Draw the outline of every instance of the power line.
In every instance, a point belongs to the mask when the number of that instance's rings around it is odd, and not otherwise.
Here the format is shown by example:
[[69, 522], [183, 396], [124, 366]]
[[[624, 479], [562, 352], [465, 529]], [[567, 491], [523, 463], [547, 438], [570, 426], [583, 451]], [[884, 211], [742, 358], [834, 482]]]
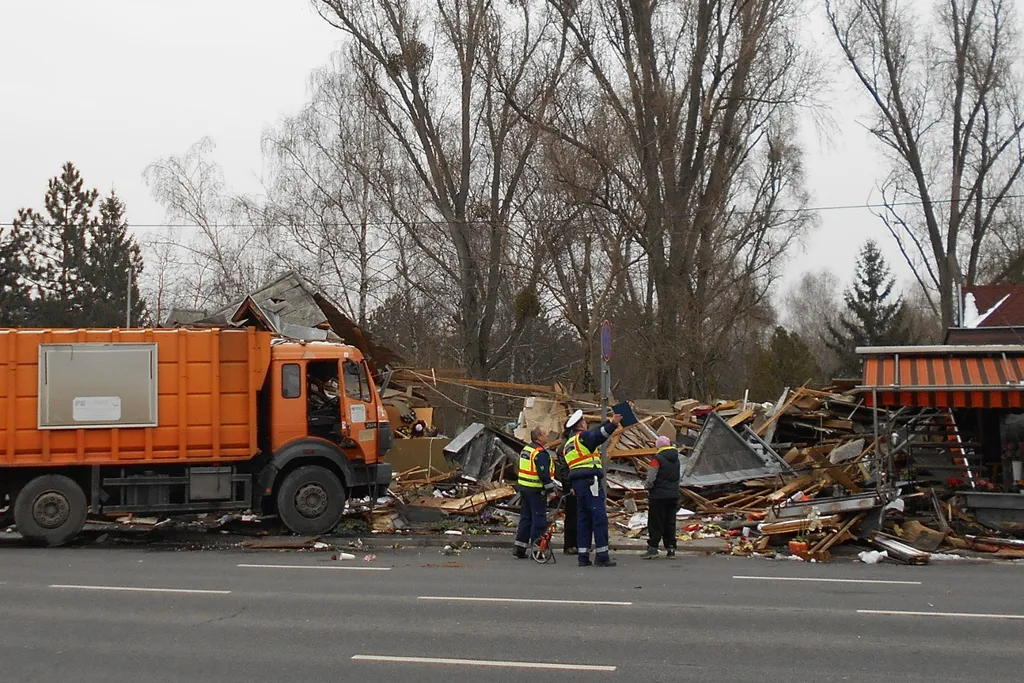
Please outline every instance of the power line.
[[[197, 223], [129, 223], [130, 228], [178, 228], [186, 229], [262, 228], [304, 230], [320, 228], [398, 227], [441, 227], [449, 225], [449, 221], [443, 219], [425, 220], [393, 220], [319, 222], [313, 225], [258, 224], [250, 222], [246, 223], [220, 223], [207, 226]], [[884, 209], [898, 207], [923, 206], [926, 202], [919, 200], [909, 200], [900, 202], [829, 205], [788, 209], [783, 208], [775, 209], [775, 213], [803, 214], [832, 211]], [[565, 218], [534, 220], [533, 223], [544, 225], [586, 222], [578, 217], [570, 218]], [[1014, 194], [1000, 197], [991, 196], [982, 198], [981, 201], [1017, 199], [1024, 199], [1024, 194]], [[467, 220], [467, 224], [485, 226], [492, 223], [486, 219]], [[952, 204], [954, 199], [930, 199], [929, 204]], [[681, 215], [666, 215], [666, 219], [688, 218]], [[0, 222], [0, 227], [13, 227], [13, 222]], [[748, 210], [732, 212], [740, 214], [751, 214], [756, 212]], [[515, 222], [521, 222], [526, 219], [519, 218]]]

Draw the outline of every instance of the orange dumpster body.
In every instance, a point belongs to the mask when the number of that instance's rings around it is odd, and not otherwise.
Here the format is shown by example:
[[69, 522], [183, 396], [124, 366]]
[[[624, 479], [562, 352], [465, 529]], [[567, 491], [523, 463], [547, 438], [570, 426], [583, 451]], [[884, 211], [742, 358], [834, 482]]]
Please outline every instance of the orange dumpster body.
[[[218, 330], [125, 330], [0, 331], [0, 466], [110, 465], [148, 463], [249, 460], [257, 451], [257, 392], [261, 389], [270, 365], [271, 335], [250, 330], [222, 332]], [[156, 343], [158, 358], [158, 426], [137, 428], [38, 428], [40, 345], [85, 344]]]
[[129, 513], [151, 515], [251, 509], [258, 514], [278, 514], [286, 526], [299, 533], [327, 533], [340, 519], [346, 496], [388, 485], [391, 470], [383, 461], [391, 442], [390, 427], [362, 355], [354, 347], [326, 342], [300, 342], [276, 338], [269, 332], [248, 329], [0, 330], [0, 510], [6, 508], [25, 537], [45, 545], [60, 545], [79, 531], [87, 513], [117, 515]]

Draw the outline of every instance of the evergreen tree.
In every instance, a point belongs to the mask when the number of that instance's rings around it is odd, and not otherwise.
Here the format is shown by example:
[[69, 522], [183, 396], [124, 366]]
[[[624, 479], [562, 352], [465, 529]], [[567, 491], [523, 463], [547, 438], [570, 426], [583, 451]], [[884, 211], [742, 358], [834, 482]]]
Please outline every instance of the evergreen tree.
[[82, 325], [84, 312], [88, 310], [92, 293], [90, 284], [85, 276], [88, 238], [97, 223], [92, 213], [98, 194], [97, 190], [84, 190], [80, 172], [69, 162], [63, 166], [61, 175], [50, 179], [45, 199], [45, 216], [31, 209], [21, 209], [14, 223], [16, 229], [26, 231], [28, 239], [28, 256], [36, 271], [36, 297], [34, 301], [32, 323], [39, 326], [54, 327], [73, 327]]
[[806, 343], [795, 333], [791, 333], [781, 326], [777, 326], [767, 347], [762, 349], [757, 353], [751, 379], [750, 391], [755, 400], [774, 400], [779, 396], [785, 387], [796, 387], [820, 377], [822, 371]]
[[28, 244], [27, 234], [17, 228], [0, 228], [0, 327], [14, 327], [26, 324], [29, 319], [31, 302], [30, 289], [31, 268], [26, 255]]
[[857, 346], [881, 346], [913, 344], [913, 336], [907, 324], [907, 312], [901, 297], [892, 298], [895, 281], [885, 260], [876, 243], [870, 239], [862, 248], [858, 260], [853, 287], [844, 293], [846, 311], [839, 319], [838, 324], [829, 324], [827, 346], [843, 360], [839, 371], [848, 377], [860, 374], [860, 361], [855, 350]]
[[124, 202], [113, 192], [101, 201], [99, 207], [100, 217], [90, 231], [84, 274], [92, 293], [90, 310], [86, 312], [84, 325], [104, 327], [121, 327], [125, 325], [128, 301], [126, 297], [131, 273], [131, 325], [138, 326], [147, 322], [146, 309], [138, 288], [139, 276], [143, 268], [141, 249], [133, 236], [129, 233]]

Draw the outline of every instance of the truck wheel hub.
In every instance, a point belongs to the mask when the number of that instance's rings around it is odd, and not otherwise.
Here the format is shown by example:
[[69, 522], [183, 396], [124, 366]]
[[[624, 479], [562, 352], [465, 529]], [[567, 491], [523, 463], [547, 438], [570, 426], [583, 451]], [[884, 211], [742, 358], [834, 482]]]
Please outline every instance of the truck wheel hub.
[[33, 507], [33, 517], [36, 523], [43, 528], [52, 529], [59, 527], [67, 521], [70, 515], [70, 504], [66, 497], [57, 491], [50, 491], [42, 494], [36, 498]]
[[315, 518], [319, 517], [325, 513], [328, 506], [328, 494], [320, 484], [311, 483], [301, 486], [296, 494], [296, 509], [303, 516], [307, 518]]

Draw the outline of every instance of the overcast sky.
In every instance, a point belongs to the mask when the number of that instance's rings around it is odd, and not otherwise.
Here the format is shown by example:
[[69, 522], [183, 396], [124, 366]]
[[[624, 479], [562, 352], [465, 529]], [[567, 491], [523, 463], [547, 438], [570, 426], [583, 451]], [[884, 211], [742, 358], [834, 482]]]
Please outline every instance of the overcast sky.
[[[130, 222], [140, 225], [165, 223], [163, 209], [153, 201], [141, 176], [145, 166], [159, 158], [180, 154], [201, 137], [210, 136], [217, 145], [215, 160], [224, 167], [228, 187], [237, 192], [259, 193], [262, 168], [260, 141], [262, 130], [302, 107], [310, 71], [324, 64], [339, 45], [340, 34], [320, 19], [306, 0], [0, 0], [0, 86], [0, 222], [8, 223], [24, 205], [41, 208], [47, 182], [67, 160], [75, 162], [87, 183], [105, 193], [114, 188], [127, 203]], [[876, 185], [885, 172], [874, 145], [857, 121], [869, 110], [847, 78], [839, 78], [829, 99], [837, 129], [824, 140], [808, 119], [801, 133], [807, 150], [807, 173], [814, 207], [859, 205], [878, 200]], [[819, 224], [788, 264], [786, 285], [806, 270], [829, 267], [847, 283], [853, 272], [853, 256], [866, 238], [878, 239], [900, 279], [909, 275], [883, 225], [867, 209], [821, 210]], [[807, 24], [816, 39], [828, 44], [823, 17], [812, 15]]]

